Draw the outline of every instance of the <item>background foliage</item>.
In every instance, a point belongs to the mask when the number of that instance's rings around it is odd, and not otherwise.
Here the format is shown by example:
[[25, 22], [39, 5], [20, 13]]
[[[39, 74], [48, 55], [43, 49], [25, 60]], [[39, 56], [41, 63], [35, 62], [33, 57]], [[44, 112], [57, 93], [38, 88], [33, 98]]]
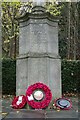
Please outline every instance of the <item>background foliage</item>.
[[75, 93], [79, 91], [80, 93], [79, 85], [80, 71], [80, 61], [76, 61], [72, 60], [73, 61], [69, 60], [71, 61], [67, 60], [69, 61], [65, 60], [62, 60], [62, 87], [63, 93], [67, 93], [70, 92], [68, 93], [72, 92]]
[[2, 94], [13, 94], [14, 96], [16, 89], [16, 61], [11, 59], [3, 59], [2, 62]]
[[[73, 92], [74, 93], [78, 91], [78, 89], [80, 93], [79, 83], [80, 73], [80, 61], [72, 61], [62, 60], [62, 87], [63, 93], [69, 93]], [[2, 90], [3, 94], [15, 94], [16, 90], [16, 60], [8, 59], [3, 59], [2, 62], [2, 74], [3, 72], [2, 79], [3, 79], [2, 84]]]
[[[80, 40], [79, 41], [80, 35], [79, 36], [80, 31], [80, 24], [79, 19], [80, 21], [80, 14], [79, 16], [80, 10], [80, 2], [60, 2], [52, 4], [53, 3], [47, 2], [45, 8], [46, 6], [46, 11], [51, 13], [54, 16], [58, 16], [59, 22], [59, 52], [62, 59], [64, 59], [79, 60], [80, 58]], [[22, 2], [3, 2], [2, 5], [2, 45], [3, 58], [7, 57], [14, 58], [18, 55], [18, 48], [19, 28], [19, 24], [17, 20], [15, 19], [21, 14], [19, 13], [23, 14], [26, 10], [26, 12], [31, 12], [32, 5], [33, 4], [29, 2], [23, 3], [25, 2], [20, 3]]]
[[[51, 13], [54, 16], [58, 17], [59, 21], [59, 53], [61, 57], [62, 61], [62, 83], [63, 93], [68, 92], [77, 92], [78, 89], [80, 93], [80, 86], [79, 88], [80, 82], [79, 83], [80, 73], [80, 33], [80, 2], [63, 2], [53, 3], [47, 2], [45, 8], [46, 6], [46, 11]], [[2, 74], [3, 72], [2, 78], [3, 94], [15, 94], [16, 78], [16, 56], [18, 55], [19, 47], [19, 24], [16, 18], [21, 14], [22, 14], [25, 12], [31, 12], [32, 4], [33, 3], [28, 2], [24, 3], [18, 2], [2, 2], [2, 59], [3, 57], [2, 66]]]

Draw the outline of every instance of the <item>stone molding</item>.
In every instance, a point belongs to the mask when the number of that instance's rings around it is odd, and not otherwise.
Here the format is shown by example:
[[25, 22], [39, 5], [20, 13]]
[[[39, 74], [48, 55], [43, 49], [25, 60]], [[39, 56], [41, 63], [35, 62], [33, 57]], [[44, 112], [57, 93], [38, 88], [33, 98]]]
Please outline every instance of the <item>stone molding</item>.
[[20, 54], [17, 58], [17, 59], [21, 59], [32, 58], [45, 58], [46, 57], [54, 59], [60, 59], [60, 56], [55, 54], [47, 53], [30, 53], [32, 52], [25, 54]]
[[22, 28], [28, 26], [30, 24], [48, 24], [48, 25], [53, 27], [57, 27], [57, 23], [49, 20], [50, 19], [45, 18], [43, 19], [38, 19], [40, 20], [32, 19], [27, 20], [29, 21], [24, 21], [24, 23], [20, 23], [20, 28]]
[[52, 15], [48, 12], [46, 12], [45, 8], [41, 6], [36, 6], [32, 8], [32, 12], [31, 13], [27, 13], [27, 12], [23, 15], [22, 15], [16, 19], [20, 22], [18, 23], [21, 23], [27, 21], [30, 19], [47, 19], [54, 22], [58, 22], [59, 21], [58, 18]]

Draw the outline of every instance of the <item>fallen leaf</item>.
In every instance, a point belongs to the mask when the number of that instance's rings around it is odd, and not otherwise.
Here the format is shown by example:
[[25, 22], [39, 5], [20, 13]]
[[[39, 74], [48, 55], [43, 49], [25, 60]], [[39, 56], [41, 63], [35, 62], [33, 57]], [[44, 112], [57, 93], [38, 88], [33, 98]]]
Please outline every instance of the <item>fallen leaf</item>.
[[60, 112], [59, 108], [57, 111]]
[[54, 106], [54, 109], [56, 109], [56, 106]]
[[2, 115], [7, 115], [9, 113], [2, 112]]
[[78, 110], [75, 111], [78, 112]]
[[53, 105], [54, 107], [54, 104]]
[[11, 105], [10, 105], [11, 107], [13, 106]]
[[18, 114], [20, 111], [17, 111]]

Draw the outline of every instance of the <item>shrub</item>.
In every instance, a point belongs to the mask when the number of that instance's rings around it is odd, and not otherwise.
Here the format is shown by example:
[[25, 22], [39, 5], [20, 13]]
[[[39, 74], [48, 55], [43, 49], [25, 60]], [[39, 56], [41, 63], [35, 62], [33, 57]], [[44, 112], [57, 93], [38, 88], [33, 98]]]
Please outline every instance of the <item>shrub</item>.
[[[80, 92], [80, 79], [79, 81], [80, 75], [80, 61], [72, 61], [62, 60], [61, 69], [62, 73], [61, 71], [62, 79], [62, 91], [63, 93], [70, 92], [68, 93], [73, 92], [74, 92], [74, 93], [78, 91]], [[2, 64], [2, 93], [5, 94], [15, 94], [16, 90], [16, 60], [8, 59], [3, 59]]]
[[73, 93], [80, 91], [79, 85], [80, 71], [80, 61], [72, 61], [68, 60], [70, 61], [62, 60], [62, 87], [63, 93], [68, 92], [75, 92]]
[[2, 94], [15, 94], [16, 86], [16, 61], [8, 58], [9, 59], [3, 59], [2, 62]]

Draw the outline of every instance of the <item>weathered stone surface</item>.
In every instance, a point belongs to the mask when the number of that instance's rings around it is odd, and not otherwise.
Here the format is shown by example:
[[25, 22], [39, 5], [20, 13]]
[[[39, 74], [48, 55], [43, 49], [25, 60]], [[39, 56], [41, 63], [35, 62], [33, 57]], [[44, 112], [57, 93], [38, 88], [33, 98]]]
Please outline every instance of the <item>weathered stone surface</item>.
[[13, 118], [11, 119], [16, 118], [27, 118], [25, 119], [30, 118], [45, 118], [45, 116], [44, 111], [40, 110], [34, 110], [30, 111], [30, 110], [23, 109], [21, 110], [17, 113], [17, 110], [14, 110], [11, 112], [10, 113], [7, 117], [6, 115], [6, 119], [9, 118]]
[[28, 59], [20, 59], [22, 60], [17, 60], [16, 69], [16, 95], [26, 94], [25, 93], [27, 88], [28, 82]]
[[[15, 120], [16, 118], [20, 120], [20, 118], [24, 119], [25, 117], [25, 120], [29, 119], [28, 120], [30, 119], [31, 120], [30, 118], [31, 118], [34, 119], [32, 118], [37, 119], [35, 118], [39, 119], [40, 117], [40, 120], [45, 120], [45, 119], [50, 120], [48, 119], [59, 120], [79, 120], [78, 116], [78, 112], [77, 114], [74, 110], [70, 111], [62, 111], [58, 112], [53, 110], [48, 111], [40, 110], [31, 110], [21, 109], [23, 110], [19, 110], [17, 113], [17, 110], [13, 110], [3, 119], [6, 120], [14, 119]], [[43, 119], [41, 119], [42, 117]]]
[[20, 95], [20, 94], [24, 94], [26, 89], [28, 88], [28, 86], [37, 82], [41, 82], [48, 85], [50, 88], [52, 92], [53, 96], [53, 98], [60, 97], [61, 95], [61, 70], [60, 65], [61, 67], [60, 59], [54, 59], [46, 57], [38, 58], [39, 57], [35, 58], [36, 57], [30, 58], [31, 57], [23, 59], [18, 59], [17, 62], [17, 83], [16, 85], [17, 89], [16, 93]]
[[[49, 53], [53, 54], [58, 55], [58, 27], [57, 23], [53, 22], [50, 21], [50, 23], [51, 24], [52, 24], [52, 26], [50, 25], [48, 23], [49, 23], [49, 20], [47, 20], [46, 19], [44, 23], [44, 20], [44, 19], [40, 20], [34, 20], [36, 21], [32, 23], [32, 21], [35, 21], [33, 20], [28, 21], [30, 22], [27, 26], [23, 27], [20, 28], [20, 32], [19, 47], [19, 54], [25, 54], [29, 52], [34, 53]], [[48, 22], [47, 24], [46, 22], [47, 21]]]
[[20, 28], [19, 47], [19, 55], [17, 59], [17, 65], [16, 72], [17, 72], [16, 76], [17, 80], [16, 85], [16, 93], [17, 95], [24, 94], [29, 85], [33, 84], [36, 82], [42, 82], [50, 87], [51, 90], [53, 95], [53, 98], [61, 97], [61, 63], [60, 58], [58, 52], [58, 24], [56, 20], [51, 16], [47, 13], [46, 14], [45, 9], [42, 8], [44, 7], [39, 7], [39, 10], [38, 8], [34, 8], [30, 14], [26, 14], [20, 18], [19, 19], [20, 24]]

